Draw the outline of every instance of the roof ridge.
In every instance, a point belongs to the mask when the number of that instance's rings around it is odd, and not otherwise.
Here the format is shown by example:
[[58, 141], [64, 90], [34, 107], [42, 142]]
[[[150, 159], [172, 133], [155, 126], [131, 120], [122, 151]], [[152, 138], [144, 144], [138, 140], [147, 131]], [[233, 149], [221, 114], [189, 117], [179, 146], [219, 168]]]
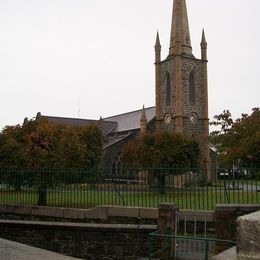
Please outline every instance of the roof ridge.
[[[130, 114], [136, 112], [142, 111], [143, 109], [144, 108], [136, 110], [128, 112], [127, 112], [120, 114], [119, 114], [112, 116], [104, 118], [102, 119], [105, 120], [111, 118], [120, 116]], [[144, 109], [147, 110], [152, 108], [155, 108], [155, 106], [151, 106]]]
[[99, 120], [93, 119], [76, 118], [70, 117], [55, 116], [41, 115], [41, 117], [50, 118], [65, 119], [75, 120], [84, 121], [94, 121], [99, 122]]
[[99, 123], [99, 122], [112, 123], [117, 124], [117, 122], [116, 121], [112, 121], [106, 120], [105, 122], [102, 118], [102, 120], [98, 119], [91, 119], [77, 118], [69, 117], [55, 116], [41, 115], [41, 117], [46, 118], [64, 119], [72, 120], [85, 121], [91, 121]]

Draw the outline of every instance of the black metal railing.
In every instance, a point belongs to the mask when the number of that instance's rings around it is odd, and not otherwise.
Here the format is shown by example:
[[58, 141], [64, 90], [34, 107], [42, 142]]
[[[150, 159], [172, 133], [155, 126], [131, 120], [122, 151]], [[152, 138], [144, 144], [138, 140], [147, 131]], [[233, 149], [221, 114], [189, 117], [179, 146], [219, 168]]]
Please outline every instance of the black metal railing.
[[107, 205], [139, 206], [144, 207], [157, 207], [161, 203], [168, 202], [177, 203], [180, 209], [203, 210], [209, 210], [214, 208], [217, 203], [235, 203], [239, 204], [260, 203], [260, 169], [246, 169], [232, 170], [212, 169], [209, 171], [202, 169], [167, 168], [153, 169], [123, 169], [120, 174], [115, 174], [108, 168], [77, 171], [67, 170], [30, 170], [12, 169], [8, 169], [0, 169], [0, 204], [46, 205], [51, 206], [90, 208], [100, 204]]

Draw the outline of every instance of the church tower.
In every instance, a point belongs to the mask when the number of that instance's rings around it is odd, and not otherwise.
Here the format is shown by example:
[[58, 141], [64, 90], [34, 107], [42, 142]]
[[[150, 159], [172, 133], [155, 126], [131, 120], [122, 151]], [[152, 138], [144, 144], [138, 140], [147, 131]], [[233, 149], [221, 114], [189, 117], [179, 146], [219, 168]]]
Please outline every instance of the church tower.
[[167, 130], [190, 136], [194, 136], [199, 143], [201, 148], [201, 154], [203, 166], [209, 169], [210, 165], [208, 138], [209, 134], [208, 119], [208, 90], [207, 67], [207, 44], [204, 31], [203, 29], [201, 44], [201, 59], [195, 58], [192, 52], [192, 48], [189, 27], [186, 3], [186, 0], [174, 0], [173, 6], [171, 32], [170, 39], [169, 54], [165, 60], [161, 61], [161, 46], [158, 32], [157, 34], [155, 48], [155, 71], [156, 93], [156, 130]]

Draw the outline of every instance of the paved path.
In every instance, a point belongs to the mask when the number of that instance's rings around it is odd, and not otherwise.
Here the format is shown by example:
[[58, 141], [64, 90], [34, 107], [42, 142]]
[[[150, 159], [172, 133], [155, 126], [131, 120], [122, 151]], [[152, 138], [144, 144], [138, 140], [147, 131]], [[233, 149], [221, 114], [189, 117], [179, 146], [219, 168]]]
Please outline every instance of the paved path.
[[55, 253], [45, 250], [29, 246], [19, 243], [7, 240], [1, 239], [0, 237], [0, 260], [71, 260], [75, 260], [79, 258], [76, 258], [70, 257]]

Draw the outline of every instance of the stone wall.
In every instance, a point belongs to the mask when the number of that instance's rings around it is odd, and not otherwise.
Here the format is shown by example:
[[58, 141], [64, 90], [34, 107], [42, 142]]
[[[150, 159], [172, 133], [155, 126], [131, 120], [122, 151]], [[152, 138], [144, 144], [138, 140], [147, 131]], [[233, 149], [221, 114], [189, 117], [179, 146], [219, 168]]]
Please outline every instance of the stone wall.
[[35, 206], [13, 205], [0, 205], [0, 219], [19, 220], [47, 221], [57, 222], [58, 221], [66, 222], [97, 223], [118, 224], [122, 223], [123, 224], [156, 224], [158, 217], [158, 209], [156, 208], [125, 207], [115, 206], [98, 206], [94, 208], [90, 209], [81, 209], [69, 208], [51, 207]]
[[259, 241], [260, 237], [260, 211], [240, 217], [239, 217], [237, 221], [238, 225], [237, 240], [237, 245], [238, 259], [260, 259], [260, 245]]
[[[219, 239], [224, 240], [237, 241], [237, 218], [244, 215], [255, 212], [259, 210], [260, 210], [260, 204], [251, 205], [249, 204], [242, 205], [230, 204], [221, 204], [216, 206], [215, 211], [215, 218], [216, 234], [216, 238]], [[216, 248], [216, 252], [220, 253], [228, 248], [228, 246], [227, 246], [222, 243], [217, 243]]]
[[[157, 224], [160, 209], [156, 208], [129, 207], [119, 206], [111, 206], [101, 205], [91, 209], [62, 208], [58, 207], [36, 206], [14, 205], [9, 205], [0, 205], [0, 219], [19, 220], [48, 221], [56, 222], [57, 221], [79, 223], [77, 222], [86, 223], [93, 223], [122, 224]], [[196, 221], [205, 223], [205, 218], [208, 223], [214, 223], [214, 211], [196, 211]], [[181, 222], [185, 219], [189, 222], [194, 222], [194, 211], [190, 210], [181, 210], [178, 214]]]
[[[174, 225], [172, 210], [172, 206], [176, 212], [178, 206], [170, 204], [163, 204], [160, 209], [156, 208], [123, 207], [115, 206], [101, 206], [91, 209], [77, 209], [33, 206], [11, 205], [0, 205], [0, 237], [38, 247], [64, 254], [87, 259], [134, 259], [148, 255], [148, 243], [149, 233], [157, 230], [157, 222], [161, 231], [170, 225]], [[196, 212], [197, 230], [199, 232], [200, 226], [204, 229], [205, 221], [212, 223], [214, 215], [212, 211]], [[194, 211], [179, 211], [177, 216], [181, 224], [185, 219], [187, 231], [194, 226]]]
[[69, 223], [27, 221], [11, 220], [0, 220], [0, 233], [2, 238], [41, 248], [52, 251], [68, 255], [85, 259], [136, 259], [139, 257], [144, 257], [148, 255], [148, 243], [149, 233], [156, 231], [156, 225], [137, 225], [103, 224]]
[[260, 259], [260, 245], [259, 241], [260, 235], [260, 211], [242, 216], [237, 219], [237, 231], [236, 229], [237, 246], [222, 252], [216, 256], [212, 257], [212, 260], [227, 260], [225, 259], [234, 260], [243, 260]]
[[215, 216], [216, 236], [217, 238], [227, 240], [236, 241], [237, 223], [237, 218], [244, 215], [255, 212], [259, 210], [260, 210], [260, 204], [246, 204], [242, 205], [230, 204], [220, 204], [216, 206], [215, 211]]

